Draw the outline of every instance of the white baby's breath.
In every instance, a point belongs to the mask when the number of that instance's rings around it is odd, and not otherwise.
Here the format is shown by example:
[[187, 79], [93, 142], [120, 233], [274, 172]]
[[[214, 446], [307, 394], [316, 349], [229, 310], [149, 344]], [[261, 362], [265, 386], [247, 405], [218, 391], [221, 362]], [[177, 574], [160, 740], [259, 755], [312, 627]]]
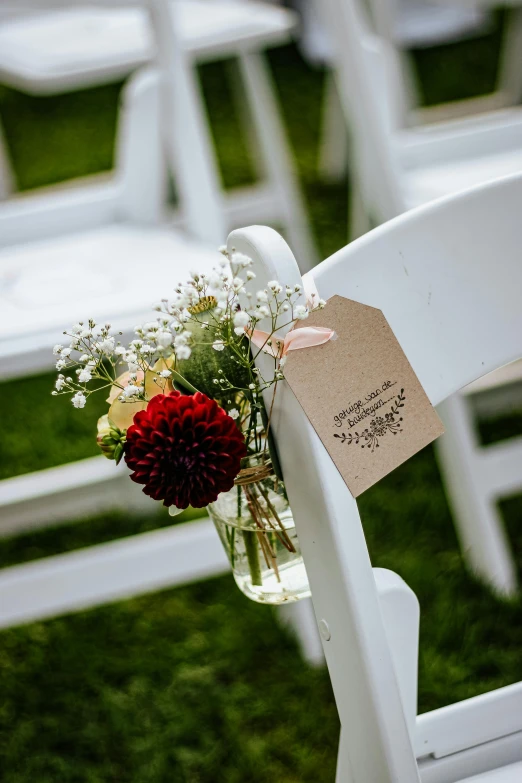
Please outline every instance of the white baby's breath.
[[239, 327], [244, 327], [248, 325], [250, 321], [250, 317], [246, 311], [240, 310], [234, 314], [233, 319], [234, 326]]
[[131, 383], [126, 386], [122, 391], [122, 396], [127, 399], [131, 397], [137, 396], [140, 392], [140, 387], [136, 386], [136, 385]]
[[86, 401], [86, 397], [83, 393], [78, 391], [72, 398], [72, 403], [74, 407], [80, 409], [84, 407], [85, 407]]
[[176, 357], [180, 360], [186, 360], [190, 358], [191, 354], [191, 348], [186, 345], [180, 345], [175, 348], [175, 353]]

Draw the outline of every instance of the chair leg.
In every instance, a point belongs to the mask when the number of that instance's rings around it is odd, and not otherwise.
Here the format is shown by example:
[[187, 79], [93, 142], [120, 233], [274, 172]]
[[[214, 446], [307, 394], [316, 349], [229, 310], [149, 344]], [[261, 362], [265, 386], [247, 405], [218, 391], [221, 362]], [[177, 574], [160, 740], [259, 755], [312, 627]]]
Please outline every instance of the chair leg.
[[337, 763], [335, 783], [353, 783], [353, 777], [349, 760], [347, 743], [343, 741], [343, 735], [344, 731], [341, 726]]
[[318, 168], [320, 177], [330, 182], [336, 182], [343, 179], [348, 171], [348, 135], [336, 83], [332, 73], [327, 73], [324, 88], [324, 97], [322, 113], [322, 121]]
[[479, 453], [481, 448], [476, 439], [469, 401], [462, 394], [456, 394], [440, 405], [438, 409], [447, 431], [437, 442], [437, 454], [440, 468], [454, 516], [457, 533], [463, 553], [473, 571], [499, 594], [507, 597], [514, 596], [517, 592], [516, 569], [502, 522], [496, 506], [496, 498], [484, 483], [479, 466]]
[[256, 131], [256, 135], [263, 166], [273, 189], [276, 202], [283, 226], [283, 232], [286, 236], [298, 261], [302, 274], [316, 265], [318, 259], [303, 201], [293, 169], [291, 157], [268, 70], [262, 55], [258, 52], [245, 52], [239, 55], [239, 64], [249, 108]]

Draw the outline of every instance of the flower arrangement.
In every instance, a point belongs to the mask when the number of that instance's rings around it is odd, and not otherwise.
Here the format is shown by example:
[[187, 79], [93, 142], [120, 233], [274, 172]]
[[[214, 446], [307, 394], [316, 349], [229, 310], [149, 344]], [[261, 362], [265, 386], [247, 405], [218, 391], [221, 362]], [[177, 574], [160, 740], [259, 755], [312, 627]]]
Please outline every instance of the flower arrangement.
[[[299, 304], [301, 286], [287, 287], [275, 280], [256, 292], [250, 290], [256, 277], [250, 257], [223, 248], [220, 262], [210, 274], [193, 272], [187, 281], [178, 285], [171, 300], [162, 300], [156, 307], [156, 319], [135, 328], [135, 338], [125, 347], [108, 324], [78, 323], [65, 333], [71, 342], [54, 347], [59, 372], [53, 395], [71, 395], [73, 406], [82, 409], [92, 393], [108, 392], [108, 411], [98, 422], [97, 440], [103, 455], [118, 462], [124, 459], [131, 472], [130, 478], [142, 486], [144, 493], [166, 505], [172, 515], [190, 506], [200, 508], [208, 506], [230, 558], [237, 583], [254, 600], [273, 601], [301, 597], [304, 588], [294, 590], [282, 584], [280, 551], [284, 551], [294, 567], [298, 559], [304, 571], [270, 426], [271, 407], [267, 412], [263, 398], [267, 389], [273, 388], [272, 401], [278, 384], [283, 378], [288, 351], [325, 342], [335, 335], [330, 329], [312, 327], [298, 328], [312, 309], [325, 307], [325, 302]], [[272, 358], [270, 373], [263, 374], [255, 363], [261, 351]], [[277, 330], [290, 328], [285, 338]]]

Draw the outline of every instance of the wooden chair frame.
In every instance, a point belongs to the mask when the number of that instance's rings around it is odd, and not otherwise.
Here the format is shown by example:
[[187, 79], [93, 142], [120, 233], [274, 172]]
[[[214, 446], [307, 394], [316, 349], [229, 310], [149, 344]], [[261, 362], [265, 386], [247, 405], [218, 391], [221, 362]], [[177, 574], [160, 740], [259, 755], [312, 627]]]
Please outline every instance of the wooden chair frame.
[[[284, 383], [276, 395], [272, 422], [310, 582], [313, 602], [342, 725], [337, 777], [338, 783], [448, 783], [522, 761], [522, 683], [420, 716], [412, 727], [410, 712], [394, 660], [379, 595], [378, 580], [373, 573], [356, 504], [292, 392]], [[335, 254], [309, 273], [320, 295], [326, 299], [337, 293], [382, 310], [433, 404], [437, 404], [479, 376], [521, 356], [522, 312], [518, 304], [521, 285], [519, 205], [522, 201], [522, 176], [513, 176], [411, 211], [380, 227]], [[276, 277], [288, 285], [303, 285], [297, 264], [284, 240], [269, 228], [253, 227], [232, 233], [227, 245], [252, 257], [258, 265], [257, 289]], [[414, 614], [413, 604], [407, 602], [401, 615], [403, 623]], [[405, 640], [397, 657], [404, 662], [409, 643]]]

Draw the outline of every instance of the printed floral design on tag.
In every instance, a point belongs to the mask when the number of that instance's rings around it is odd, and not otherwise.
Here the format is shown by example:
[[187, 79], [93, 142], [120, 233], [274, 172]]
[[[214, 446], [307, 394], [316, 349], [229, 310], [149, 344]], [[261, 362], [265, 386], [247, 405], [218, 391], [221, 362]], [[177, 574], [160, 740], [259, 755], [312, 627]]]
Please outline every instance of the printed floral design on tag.
[[383, 416], [378, 416], [371, 421], [369, 427], [364, 430], [360, 433], [334, 433], [334, 437], [340, 439], [342, 443], [361, 445], [361, 448], [369, 448], [372, 454], [379, 445], [379, 439], [390, 433], [394, 435], [402, 431], [401, 422], [404, 420], [402, 416], [398, 417], [399, 409], [404, 407], [405, 397], [404, 389], [401, 389], [400, 393], [396, 398], [392, 406], [391, 411]]

